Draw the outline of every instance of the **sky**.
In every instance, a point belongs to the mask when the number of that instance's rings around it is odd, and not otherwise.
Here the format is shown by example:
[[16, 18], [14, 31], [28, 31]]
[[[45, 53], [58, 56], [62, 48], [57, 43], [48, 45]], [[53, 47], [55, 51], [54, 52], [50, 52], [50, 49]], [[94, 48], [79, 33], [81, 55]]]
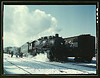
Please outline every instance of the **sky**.
[[12, 46], [16, 46], [19, 47], [26, 43], [26, 42], [35, 40], [41, 37], [46, 36], [55, 35], [57, 33], [62, 37], [64, 38], [81, 35], [82, 34], [91, 34], [92, 36], [96, 36], [96, 5], [4, 5], [3, 24], [3, 43], [4, 47]]

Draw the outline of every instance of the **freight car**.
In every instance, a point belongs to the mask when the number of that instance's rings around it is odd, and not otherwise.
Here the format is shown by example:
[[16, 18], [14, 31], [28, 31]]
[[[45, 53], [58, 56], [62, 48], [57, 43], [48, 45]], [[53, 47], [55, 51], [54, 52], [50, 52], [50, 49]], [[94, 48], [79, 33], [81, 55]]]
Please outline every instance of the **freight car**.
[[87, 35], [82, 35], [68, 38], [65, 38], [65, 44], [67, 51], [66, 49], [66, 53], [67, 57], [75, 57], [75, 61], [86, 61], [91, 62], [92, 59], [95, 55], [95, 37], [90, 35], [91, 34], [85, 34]]
[[35, 55], [37, 54], [35, 50], [33, 49], [34, 47], [33, 46], [36, 41], [32, 41], [34, 42], [27, 42], [20, 47], [20, 54], [23, 53], [23, 56], [28, 57], [30, 55], [36, 56]]
[[23, 55], [27, 57], [29, 55], [28, 46], [28, 42], [24, 44], [20, 47], [20, 53], [19, 54], [23, 53]]

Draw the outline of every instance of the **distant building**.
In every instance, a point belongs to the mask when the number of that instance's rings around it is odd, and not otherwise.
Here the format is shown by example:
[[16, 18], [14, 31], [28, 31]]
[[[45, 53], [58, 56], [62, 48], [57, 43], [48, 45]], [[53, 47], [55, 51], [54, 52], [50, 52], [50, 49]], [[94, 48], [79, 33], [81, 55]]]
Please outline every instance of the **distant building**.
[[19, 52], [19, 48], [17, 47], [5, 47], [3, 51], [5, 51], [2, 53], [5, 53], [10, 54], [13, 50], [14, 54], [15, 54]]

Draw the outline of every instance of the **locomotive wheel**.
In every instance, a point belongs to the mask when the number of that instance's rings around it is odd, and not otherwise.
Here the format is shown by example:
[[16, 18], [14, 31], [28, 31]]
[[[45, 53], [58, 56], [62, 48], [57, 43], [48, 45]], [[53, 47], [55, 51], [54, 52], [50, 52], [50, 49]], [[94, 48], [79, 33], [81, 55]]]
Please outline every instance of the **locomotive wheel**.
[[75, 59], [73, 59], [77, 62], [84, 62], [84, 58], [82, 57], [75, 57]]
[[75, 60], [77, 62], [85, 62], [86, 61], [91, 62], [92, 58], [93, 57], [75, 57], [74, 61]]
[[77, 62], [80, 60], [78, 59], [80, 58], [76, 57], [73, 59]]
[[88, 57], [87, 60], [89, 63], [92, 61], [92, 57]]
[[50, 54], [50, 58], [49, 59], [50, 61], [54, 61], [54, 58], [52, 54]]
[[86, 61], [90, 63], [92, 59], [92, 57], [82, 57], [83, 61], [85, 62]]
[[49, 59], [50, 61], [54, 61], [54, 59], [53, 48], [51, 48], [50, 53], [49, 52], [50, 58]]

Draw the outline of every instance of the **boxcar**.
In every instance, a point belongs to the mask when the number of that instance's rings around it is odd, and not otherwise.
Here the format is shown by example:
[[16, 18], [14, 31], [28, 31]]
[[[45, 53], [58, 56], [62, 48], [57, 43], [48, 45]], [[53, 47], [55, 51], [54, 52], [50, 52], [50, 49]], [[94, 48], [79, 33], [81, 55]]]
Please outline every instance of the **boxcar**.
[[81, 61], [86, 61], [91, 62], [92, 59], [95, 55], [95, 37], [90, 35], [91, 34], [86, 34], [88, 35], [82, 35], [68, 38], [65, 38], [66, 52], [65, 53], [67, 57], [75, 57], [75, 60], [78, 61], [78, 60]]

